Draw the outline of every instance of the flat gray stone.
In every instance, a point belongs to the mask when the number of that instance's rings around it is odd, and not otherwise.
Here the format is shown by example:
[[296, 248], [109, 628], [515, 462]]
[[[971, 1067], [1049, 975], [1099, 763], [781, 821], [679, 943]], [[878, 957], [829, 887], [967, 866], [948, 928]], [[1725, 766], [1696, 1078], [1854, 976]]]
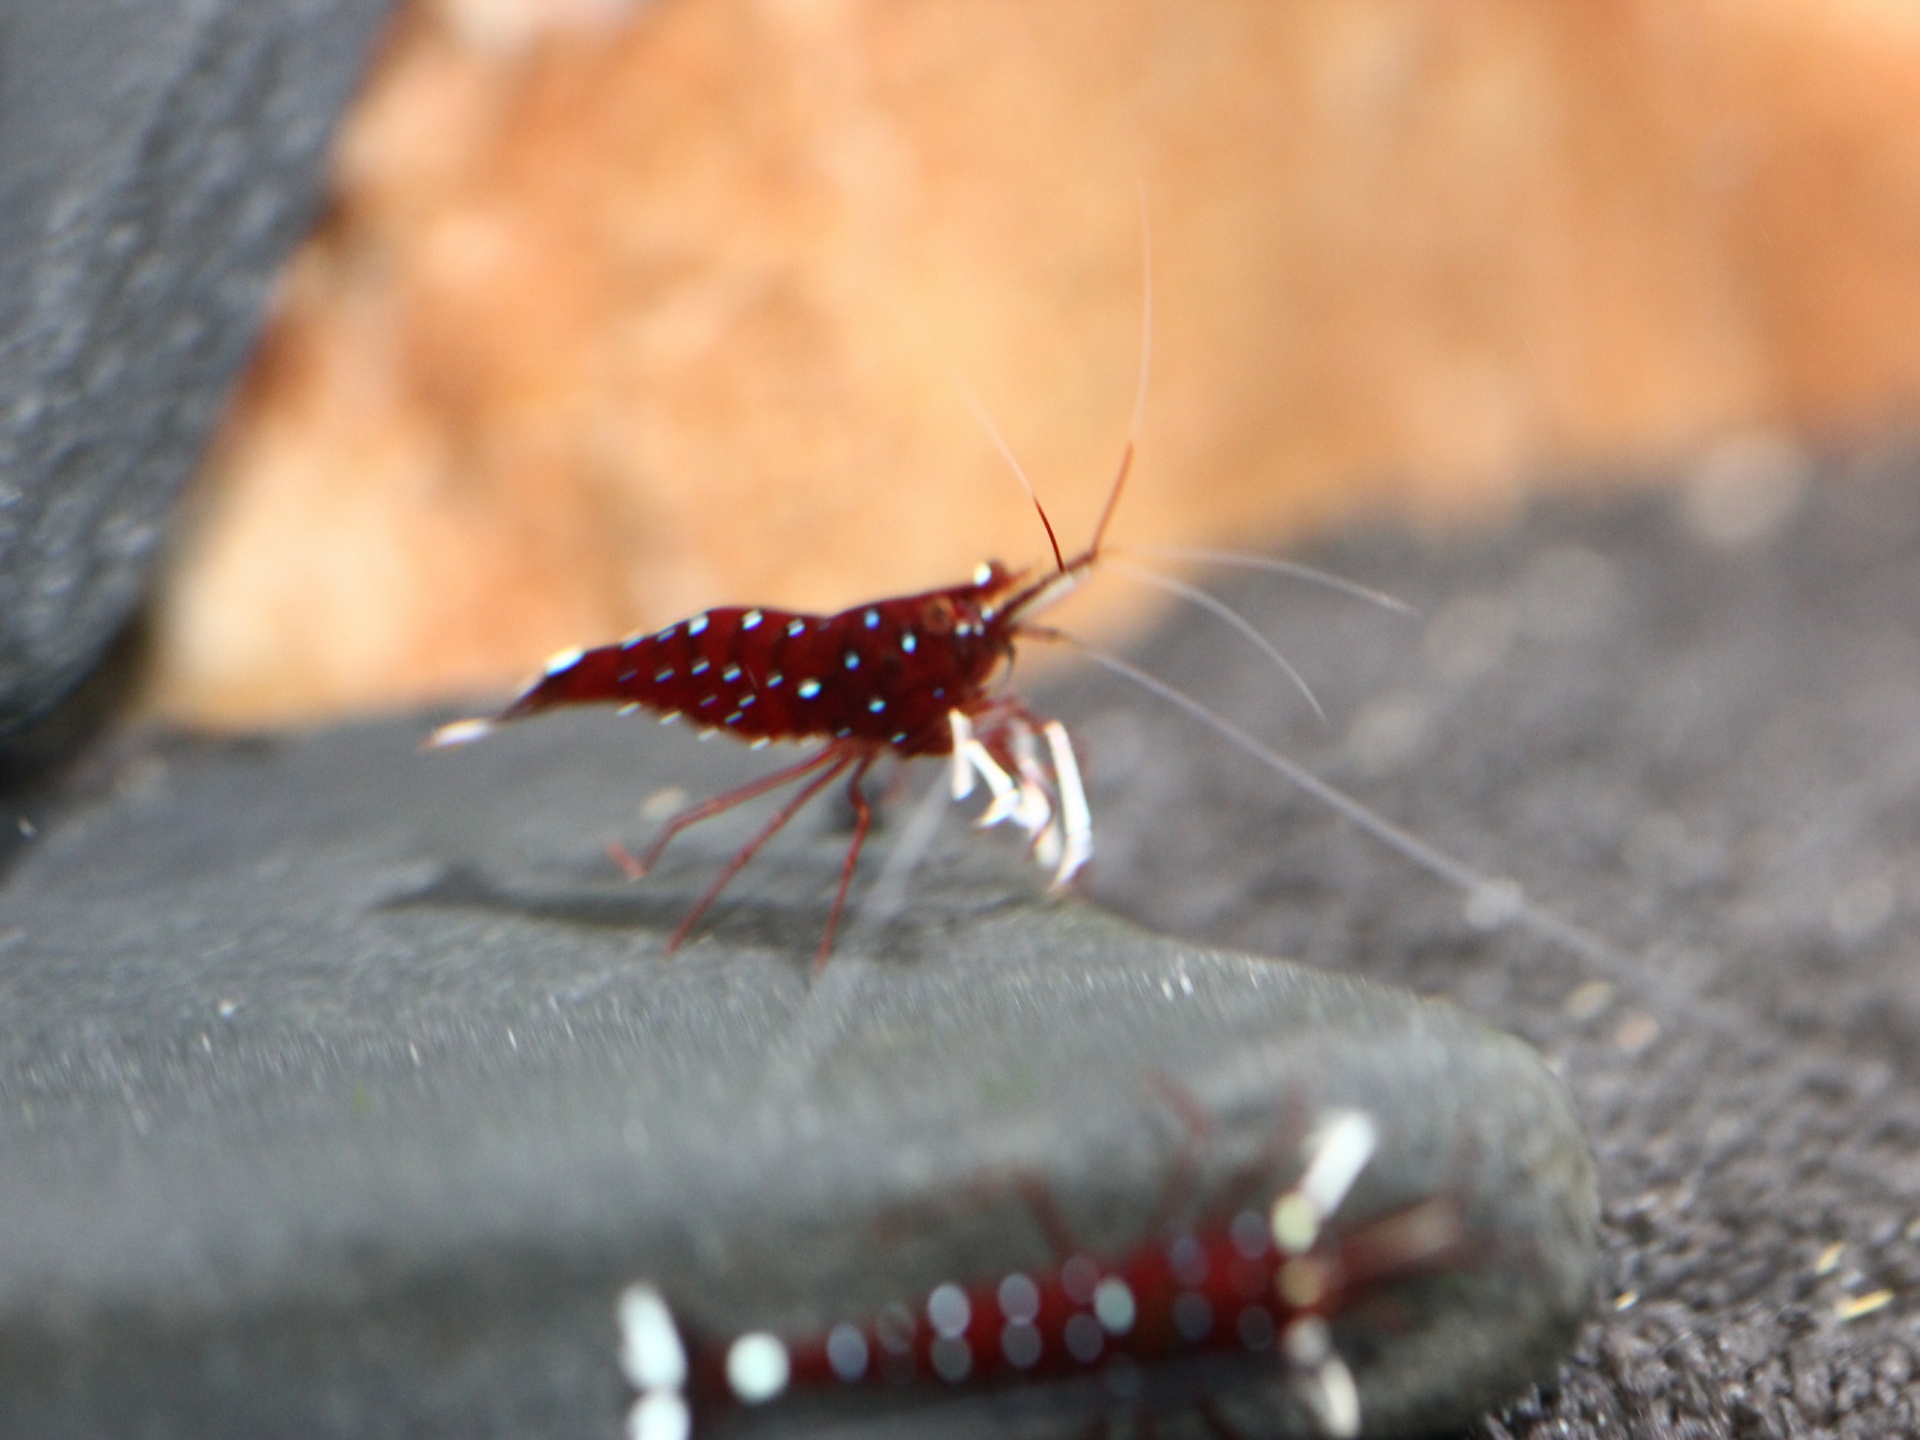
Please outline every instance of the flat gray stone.
[[170, 506], [200, 457], [232, 380], [254, 338], [274, 275], [317, 211], [327, 137], [357, 78], [388, 0], [147, 0], [24, 0], [0, 20], [0, 377], [0, 732], [47, 709], [82, 677], [139, 604]]
[[[958, 1279], [1058, 1263], [1007, 1179], [1037, 1176], [1094, 1252], [1119, 1255], [1147, 1240], [1185, 1133], [1156, 1087], [1175, 1080], [1209, 1115], [1196, 1204], [1282, 1136], [1282, 1182], [1309, 1120], [1331, 1107], [1363, 1108], [1382, 1128], [1382, 1146], [1339, 1218], [1356, 1224], [1440, 1193], [1459, 1205], [1469, 1239], [1460, 1262], [1406, 1287], [1397, 1326], [1343, 1325], [1371, 1434], [1459, 1422], [1551, 1373], [1591, 1298], [1593, 1179], [1565, 1093], [1529, 1049], [1455, 1010], [1362, 981], [1154, 936], [1075, 901], [1050, 904], [1012, 836], [972, 834], [950, 816], [891, 918], [855, 915], [839, 953], [816, 982], [809, 965], [846, 837], [826, 805], [756, 863], [677, 958], [662, 960], [662, 938], [753, 819], [735, 815], [688, 833], [656, 878], [629, 884], [601, 852], [606, 837], [643, 838], [666, 785], [703, 795], [769, 758], [606, 713], [542, 718], [461, 750], [420, 753], [415, 721], [223, 747], [130, 740], [97, 759], [16, 866], [0, 902], [0, 1432], [24, 1435], [613, 1435], [629, 1400], [615, 1363], [614, 1296], [630, 1280], [652, 1279], [703, 1327], [805, 1329]], [[1056, 1433], [1061, 1417], [1013, 1400], [871, 1423], [860, 1434]], [[856, 904], [917, 811], [903, 802], [879, 837]]]

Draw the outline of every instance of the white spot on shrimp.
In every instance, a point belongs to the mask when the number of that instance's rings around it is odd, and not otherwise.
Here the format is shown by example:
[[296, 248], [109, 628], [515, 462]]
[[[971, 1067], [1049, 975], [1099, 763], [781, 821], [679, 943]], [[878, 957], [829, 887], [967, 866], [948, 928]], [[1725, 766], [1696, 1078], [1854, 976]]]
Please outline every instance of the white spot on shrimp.
[[687, 631], [690, 636], [697, 636], [703, 633], [708, 627], [708, 616], [704, 614], [691, 618], [687, 623]]
[[798, 687], [798, 693], [802, 699], [810, 700], [820, 695], [821, 685], [817, 680], [808, 679], [801, 682]]
[[992, 577], [992, 563], [983, 561], [977, 565], [973, 573], [972, 582], [975, 586], [985, 586]]
[[705, 708], [716, 704], [719, 697], [715, 694], [709, 694], [701, 699], [698, 703], [701, 708]]
[[971, 1308], [965, 1293], [955, 1284], [948, 1282], [937, 1287], [929, 1297], [926, 1308], [929, 1322], [938, 1334], [949, 1337], [958, 1336], [964, 1333], [971, 1318]]
[[1099, 1358], [1104, 1342], [1102, 1328], [1093, 1315], [1081, 1311], [1070, 1317], [1063, 1329], [1063, 1338], [1069, 1354], [1076, 1360], [1088, 1365]]
[[743, 710], [751, 706], [755, 703], [756, 697], [750, 693], [739, 698], [737, 705]]
[[1001, 1313], [1010, 1321], [1030, 1323], [1038, 1316], [1040, 1305], [1040, 1297], [1037, 1284], [1025, 1273], [1015, 1272], [1006, 1276], [998, 1287], [997, 1298]]
[[654, 679], [656, 683], [664, 683], [672, 679], [675, 673], [673, 667], [664, 667], [655, 673]]
[[856, 652], [850, 650], [846, 652], [844, 659], [845, 668], [849, 670], [858, 670], [860, 663], [860, 659]]
[[1095, 1316], [1108, 1332], [1115, 1335], [1123, 1335], [1133, 1327], [1137, 1311], [1135, 1297], [1126, 1282], [1118, 1276], [1107, 1276], [1096, 1286], [1093, 1303]]
[[796, 618], [789, 621], [785, 632], [791, 637], [797, 637], [803, 634], [806, 627], [804, 619]]
[[676, 722], [680, 717], [680, 712], [677, 710], [671, 710], [660, 715], [658, 723], [664, 726]]
[[853, 1383], [865, 1375], [869, 1362], [869, 1350], [865, 1338], [857, 1327], [847, 1322], [841, 1322], [832, 1327], [827, 1337], [826, 1348], [827, 1357], [836, 1376], [844, 1382]]
[[767, 679], [767, 684], [768, 688], [778, 688], [784, 683], [784, 676], [778, 671], [770, 673]]
[[722, 672], [722, 678], [729, 683], [737, 681], [741, 673], [740, 666], [729, 664]]
[[724, 723], [729, 726], [737, 724], [743, 717], [741, 712], [736, 710], [725, 718]]
[[641, 708], [637, 702], [629, 702], [619, 706], [616, 713], [622, 716], [627, 716], [635, 713]]
[[710, 668], [709, 662], [703, 658], [695, 662], [690, 668], [689, 674], [696, 677], [706, 673]]
[[764, 618], [763, 614], [758, 608], [749, 610], [741, 617], [741, 631], [749, 631], [757, 628], [762, 622]]
[[584, 652], [577, 647], [560, 651], [549, 657], [545, 664], [545, 675], [554, 676], [572, 667], [583, 658]]
[[907, 732], [901, 731], [893, 734], [890, 738], [890, 743], [897, 745], [901, 744], [907, 739]]
[[917, 649], [917, 637], [910, 630], [902, 633], [901, 648], [906, 653], [914, 653]]
[[875, 697], [868, 702], [868, 708], [870, 713], [877, 714], [884, 712], [886, 705], [885, 701], [879, 697]]
[[791, 1361], [785, 1346], [778, 1338], [765, 1332], [750, 1332], [735, 1340], [727, 1353], [726, 1370], [729, 1383], [736, 1397], [745, 1404], [759, 1404], [775, 1398], [786, 1388], [791, 1374]]
[[769, 737], [755, 737], [750, 743], [749, 748], [756, 751], [767, 747], [770, 743]]
[[668, 626], [657, 632], [655, 639], [658, 641], [665, 641], [673, 637], [677, 630], [677, 624]]
[[866, 628], [871, 630], [878, 628], [881, 618], [877, 609], [869, 608], [864, 613], [863, 619]]

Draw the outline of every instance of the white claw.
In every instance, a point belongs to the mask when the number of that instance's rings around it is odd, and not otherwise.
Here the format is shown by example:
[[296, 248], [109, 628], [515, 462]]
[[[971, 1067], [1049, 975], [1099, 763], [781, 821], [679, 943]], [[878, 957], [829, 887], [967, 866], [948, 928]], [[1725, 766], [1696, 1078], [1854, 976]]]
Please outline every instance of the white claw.
[[961, 711], [956, 709], [948, 712], [952, 738], [951, 793], [955, 802], [966, 800], [972, 793], [974, 776], [970, 750], [976, 745], [970, 719]]
[[1060, 810], [1065, 839], [1052, 887], [1061, 890], [1092, 856], [1092, 831], [1090, 813], [1069, 734], [1061, 721], [1050, 721], [1045, 728], [1060, 797]]
[[1308, 1403], [1315, 1411], [1323, 1433], [1332, 1440], [1351, 1440], [1359, 1435], [1361, 1416], [1357, 1386], [1349, 1368], [1338, 1355], [1332, 1355], [1312, 1372], [1311, 1382], [1306, 1388]]
[[1303, 1255], [1317, 1244], [1323, 1223], [1336, 1212], [1374, 1152], [1378, 1141], [1377, 1127], [1369, 1115], [1355, 1109], [1334, 1112], [1320, 1125], [1309, 1142], [1308, 1167], [1294, 1187], [1275, 1198], [1270, 1215], [1270, 1227], [1276, 1245], [1286, 1254]]
[[986, 783], [993, 797], [987, 809], [975, 823], [980, 829], [993, 826], [1019, 813], [1021, 794], [1012, 779], [974, 735], [970, 723], [962, 713], [956, 710], [949, 716], [954, 736], [953, 794], [956, 800], [962, 800], [971, 794], [973, 774], [977, 773]]

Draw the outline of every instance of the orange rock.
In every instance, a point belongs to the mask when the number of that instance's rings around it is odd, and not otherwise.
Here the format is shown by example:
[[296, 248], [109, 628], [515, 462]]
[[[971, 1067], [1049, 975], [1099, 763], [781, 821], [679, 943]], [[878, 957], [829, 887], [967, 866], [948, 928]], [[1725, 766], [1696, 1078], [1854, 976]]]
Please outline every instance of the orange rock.
[[[1317, 0], [1285, 6], [1089, 0], [903, 7], [880, 0], [442, 0], [404, 14], [340, 139], [333, 213], [289, 270], [275, 319], [212, 456], [157, 615], [157, 704], [176, 718], [241, 725], [505, 689], [546, 654], [727, 601], [821, 608], [963, 578], [981, 556], [1036, 560], [1045, 548], [1032, 512], [969, 408], [969, 386], [1009, 438], [1069, 543], [1089, 530], [1128, 429], [1141, 297], [1137, 177], [1152, 210], [1156, 340], [1140, 462], [1118, 537], [1264, 544], [1366, 509], [1471, 518], [1542, 476], [1608, 466], [1616, 476], [1732, 429], [1874, 426], [1911, 412], [1920, 384], [1920, 13], [1890, 0], [1646, 0], [1603, 8], [1494, 0]], [[1118, 580], [1095, 599], [1138, 603]]]

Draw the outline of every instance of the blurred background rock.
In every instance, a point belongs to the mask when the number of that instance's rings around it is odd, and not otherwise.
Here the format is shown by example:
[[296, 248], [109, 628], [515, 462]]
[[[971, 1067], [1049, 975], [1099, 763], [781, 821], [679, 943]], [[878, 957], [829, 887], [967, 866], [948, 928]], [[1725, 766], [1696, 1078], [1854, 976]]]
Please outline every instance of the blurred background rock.
[[[1762, 496], [1798, 484], [1808, 445], [1909, 425], [1920, 393], [1920, 10], [1900, 0], [1639, 0], [1602, 7], [1491, 0], [1319, 0], [1284, 5], [1083, 0], [899, 7], [874, 0], [413, 0], [398, 17], [336, 148], [330, 214], [283, 277], [274, 317], [201, 477], [154, 615], [153, 704], [173, 719], [241, 727], [504, 690], [548, 653], [732, 601], [823, 609], [963, 578], [980, 557], [1039, 558], [1044, 538], [966, 399], [974, 390], [1040, 487], [1066, 543], [1088, 535], [1127, 432], [1140, 341], [1139, 181], [1151, 210], [1155, 332], [1141, 462], [1116, 530], [1121, 539], [1268, 545], [1365, 513], [1484, 523], [1532, 488], [1696, 466], [1703, 526], [1744, 524], [1713, 497], [1757, 474]], [[1095, 598], [1111, 607], [1138, 599], [1112, 583]]]

